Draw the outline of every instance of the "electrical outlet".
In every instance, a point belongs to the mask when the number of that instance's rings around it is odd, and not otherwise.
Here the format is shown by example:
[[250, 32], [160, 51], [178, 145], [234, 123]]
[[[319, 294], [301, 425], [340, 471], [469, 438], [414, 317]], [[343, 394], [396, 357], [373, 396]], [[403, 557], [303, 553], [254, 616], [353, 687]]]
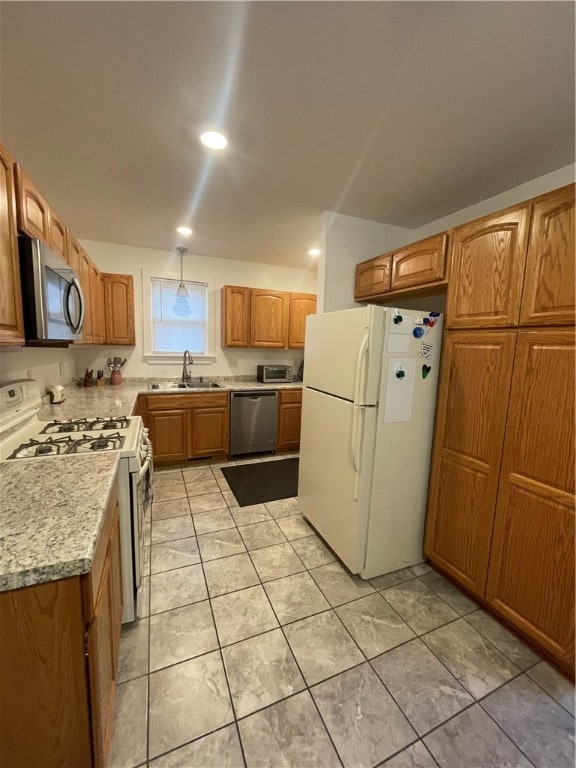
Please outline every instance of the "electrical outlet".
[[27, 370], [27, 379], [31, 380], [33, 378], [32, 375], [32, 370]]
[[64, 376], [65, 372], [65, 370], [64, 361], [60, 361], [59, 364], [59, 372], [60, 376]]

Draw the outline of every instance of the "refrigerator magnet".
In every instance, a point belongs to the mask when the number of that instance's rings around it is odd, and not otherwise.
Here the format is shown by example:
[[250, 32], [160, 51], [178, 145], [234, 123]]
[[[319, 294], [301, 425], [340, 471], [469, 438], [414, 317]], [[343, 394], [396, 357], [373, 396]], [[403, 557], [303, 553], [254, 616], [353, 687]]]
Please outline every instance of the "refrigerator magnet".
[[419, 353], [418, 353], [420, 357], [428, 360], [432, 358], [433, 344], [431, 343], [424, 343], [424, 341], [421, 345]]
[[426, 379], [431, 370], [431, 366], [424, 364], [423, 363], [422, 368], [422, 379]]

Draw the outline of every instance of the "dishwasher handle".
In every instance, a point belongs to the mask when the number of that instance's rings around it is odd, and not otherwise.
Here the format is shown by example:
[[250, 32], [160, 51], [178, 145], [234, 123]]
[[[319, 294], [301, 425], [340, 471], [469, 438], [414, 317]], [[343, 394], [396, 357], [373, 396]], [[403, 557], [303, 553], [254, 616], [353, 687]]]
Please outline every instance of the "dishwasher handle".
[[275, 390], [271, 391], [270, 390], [266, 390], [261, 392], [255, 391], [245, 392], [247, 391], [236, 392], [232, 392], [231, 395], [232, 398], [248, 398], [256, 400], [262, 397], [277, 397], [279, 393]]

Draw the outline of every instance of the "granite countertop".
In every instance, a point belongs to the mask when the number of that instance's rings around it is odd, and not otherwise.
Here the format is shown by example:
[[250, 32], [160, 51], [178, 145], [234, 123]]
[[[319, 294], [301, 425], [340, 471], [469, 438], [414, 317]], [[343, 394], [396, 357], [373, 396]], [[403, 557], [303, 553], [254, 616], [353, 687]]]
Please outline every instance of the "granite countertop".
[[138, 394], [183, 394], [245, 390], [250, 389], [301, 389], [303, 382], [275, 383], [262, 383], [248, 378], [236, 378], [206, 377], [206, 379], [223, 384], [222, 388], [198, 387], [191, 389], [172, 389], [166, 388], [150, 389], [149, 385], [156, 382], [162, 386], [168, 383], [176, 383], [177, 379], [125, 379], [122, 384], [85, 387], [79, 387], [74, 384], [68, 385], [65, 390], [66, 399], [62, 403], [42, 406], [38, 417], [43, 421], [72, 419], [87, 416], [92, 418], [127, 415], [132, 414]]
[[115, 478], [119, 457], [117, 452], [81, 456], [51, 457], [0, 463], [0, 592], [86, 573], [91, 570], [94, 552]]
[[[117, 470], [119, 453], [110, 453], [56, 457], [45, 457], [41, 460], [4, 461], [0, 465], [0, 592], [89, 572], [92, 566], [92, 558]], [[166, 383], [166, 379], [127, 379], [120, 385], [81, 387], [71, 384], [66, 387], [63, 403], [42, 406], [38, 415], [41, 421], [128, 415], [132, 413], [139, 394], [182, 394], [257, 389], [293, 389], [302, 387], [302, 382], [271, 384], [244, 378], [212, 378], [224, 384], [223, 389], [197, 388], [189, 390], [169, 389], [149, 390], [150, 382]]]

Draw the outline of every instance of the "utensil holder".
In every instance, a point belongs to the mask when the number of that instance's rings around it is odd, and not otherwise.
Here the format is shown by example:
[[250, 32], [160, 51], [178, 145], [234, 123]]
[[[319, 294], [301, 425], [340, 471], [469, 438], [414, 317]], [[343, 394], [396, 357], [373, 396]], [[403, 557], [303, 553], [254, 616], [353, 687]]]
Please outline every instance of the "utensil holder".
[[115, 385], [123, 384], [122, 383], [122, 375], [120, 371], [113, 370], [111, 373], [110, 378], [110, 384]]

